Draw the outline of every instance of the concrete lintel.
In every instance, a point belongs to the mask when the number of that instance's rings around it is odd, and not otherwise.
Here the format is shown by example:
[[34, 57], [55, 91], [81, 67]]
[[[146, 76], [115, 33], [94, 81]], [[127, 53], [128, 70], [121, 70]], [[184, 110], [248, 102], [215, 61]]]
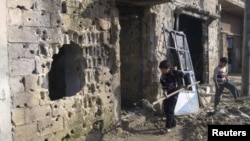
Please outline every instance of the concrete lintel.
[[231, 0], [219, 0], [219, 4], [221, 5], [221, 11], [223, 11], [234, 14], [243, 16], [244, 15], [244, 11], [245, 3], [241, 1]]
[[212, 21], [219, 18], [220, 16], [216, 14], [212, 14], [208, 12], [210, 11], [207, 11], [200, 9], [190, 6], [180, 6], [182, 7], [177, 7], [175, 10], [176, 13], [179, 14], [184, 14], [197, 18], [204, 20], [207, 20]]

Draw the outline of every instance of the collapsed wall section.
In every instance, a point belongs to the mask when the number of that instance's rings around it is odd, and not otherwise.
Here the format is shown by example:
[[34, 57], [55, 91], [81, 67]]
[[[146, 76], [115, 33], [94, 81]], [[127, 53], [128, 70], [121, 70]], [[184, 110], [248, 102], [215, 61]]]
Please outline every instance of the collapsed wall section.
[[88, 133], [92, 130], [104, 130], [119, 122], [120, 87], [119, 56], [119, 29], [118, 12], [113, 5], [113, 1], [100, 0], [74, 0], [70, 1], [50, 0], [39, 0], [35, 1], [31, 0], [19, 1], [11, 0], [7, 2], [8, 14], [8, 44], [10, 76], [10, 82], [12, 105], [11, 109], [12, 113], [11, 121], [12, 119], [13, 141], [42, 140], [72, 140]]

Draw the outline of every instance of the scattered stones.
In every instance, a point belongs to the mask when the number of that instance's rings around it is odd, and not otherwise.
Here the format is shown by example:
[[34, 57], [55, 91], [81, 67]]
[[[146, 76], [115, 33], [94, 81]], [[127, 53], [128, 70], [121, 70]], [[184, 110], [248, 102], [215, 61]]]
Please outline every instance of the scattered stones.
[[[200, 109], [199, 113], [190, 115], [182, 115], [176, 116], [177, 123], [177, 127], [172, 131], [166, 135], [159, 135], [158, 129], [164, 127], [165, 123], [165, 115], [158, 115], [156, 116], [152, 113], [146, 113], [138, 108], [127, 111], [122, 111], [122, 117], [123, 123], [122, 128], [117, 128], [116, 136], [116, 140], [123, 141], [118, 138], [124, 138], [128, 140], [132, 137], [141, 141], [144, 136], [147, 136], [147, 140], [148, 139], [159, 137], [157, 139], [161, 140], [167, 137], [173, 139], [173, 141], [178, 141], [182, 140], [189, 141], [198, 140], [200, 141], [207, 140], [207, 135], [208, 125], [250, 125], [250, 101], [248, 102], [234, 104], [230, 103], [231, 96], [223, 99], [223, 101], [218, 107], [218, 111], [216, 112], [213, 111], [213, 104], [211, 103], [205, 107]], [[105, 136], [107, 139], [110, 133]]]

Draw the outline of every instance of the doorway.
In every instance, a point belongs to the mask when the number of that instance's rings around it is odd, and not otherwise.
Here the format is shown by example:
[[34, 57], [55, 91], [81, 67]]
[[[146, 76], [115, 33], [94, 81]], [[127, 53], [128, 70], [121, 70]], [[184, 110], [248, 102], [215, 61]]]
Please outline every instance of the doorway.
[[186, 36], [190, 52], [190, 54], [193, 66], [196, 79], [196, 80], [202, 82], [200, 83], [204, 83], [203, 76], [203, 53], [202, 34], [202, 20], [194, 17], [183, 14], [179, 15], [179, 23], [178, 28], [177, 30], [175, 26], [175, 30], [182, 31], [186, 34]]
[[124, 5], [117, 5], [117, 7], [119, 11], [119, 17], [121, 29], [120, 34], [120, 48], [121, 70], [121, 104], [122, 108], [133, 108], [136, 104], [140, 102], [142, 98], [143, 91], [142, 86], [143, 88], [143, 78], [142, 73], [143, 75], [142, 56], [142, 51], [141, 38], [142, 34], [141, 29], [141, 18], [143, 10], [143, 7], [138, 6]]

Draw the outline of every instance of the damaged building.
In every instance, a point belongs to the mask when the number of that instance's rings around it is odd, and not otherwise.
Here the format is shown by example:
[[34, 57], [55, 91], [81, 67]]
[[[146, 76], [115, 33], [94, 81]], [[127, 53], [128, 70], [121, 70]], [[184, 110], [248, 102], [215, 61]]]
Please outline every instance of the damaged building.
[[244, 0], [236, 0], [232, 1], [226, 0], [219, 0], [220, 8], [221, 6], [220, 17], [220, 56], [227, 56], [229, 60], [228, 67], [228, 71], [232, 73], [241, 73], [242, 63], [242, 57], [243, 37], [243, 33], [244, 13]]
[[[202, 83], [212, 85], [212, 78], [213, 70], [221, 56], [228, 56], [232, 61], [232, 72], [240, 72], [240, 60], [242, 44], [242, 26], [237, 26], [243, 23], [244, 2], [240, 0], [194, 0], [188, 1], [180, 0], [48, 0], [2, 0], [0, 6], [2, 11], [0, 24], [1, 56], [1, 84], [0, 105], [2, 113], [0, 119], [0, 140], [29, 141], [37, 140], [46, 141], [75, 140], [81, 136], [85, 136], [93, 130], [106, 130], [119, 124], [121, 108], [129, 108], [140, 104], [141, 99], [145, 98], [153, 102], [161, 93], [161, 88], [159, 82], [160, 72], [158, 68], [159, 62], [166, 58], [166, 51], [165, 42], [162, 31], [163, 25], [173, 30], [182, 31], [186, 34], [196, 79]], [[228, 6], [234, 7], [232, 11]], [[233, 55], [234, 51], [239, 52]]]

